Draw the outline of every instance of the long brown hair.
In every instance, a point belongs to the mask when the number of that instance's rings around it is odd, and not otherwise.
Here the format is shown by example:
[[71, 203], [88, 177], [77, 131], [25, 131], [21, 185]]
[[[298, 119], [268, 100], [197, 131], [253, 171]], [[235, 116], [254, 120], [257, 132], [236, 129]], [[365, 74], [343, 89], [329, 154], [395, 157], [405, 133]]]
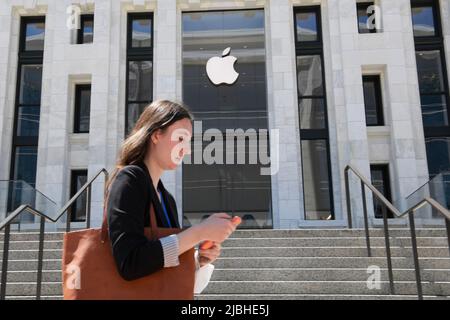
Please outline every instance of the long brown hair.
[[164, 130], [176, 121], [187, 118], [193, 121], [193, 116], [186, 105], [168, 100], [155, 100], [145, 108], [143, 112], [140, 116], [134, 127], [123, 143], [121, 147], [116, 165], [114, 170], [107, 182], [105, 200], [110, 188], [112, 182], [120, 169], [127, 165], [132, 165], [143, 161], [148, 149], [148, 145], [149, 139], [154, 132], [159, 129]]

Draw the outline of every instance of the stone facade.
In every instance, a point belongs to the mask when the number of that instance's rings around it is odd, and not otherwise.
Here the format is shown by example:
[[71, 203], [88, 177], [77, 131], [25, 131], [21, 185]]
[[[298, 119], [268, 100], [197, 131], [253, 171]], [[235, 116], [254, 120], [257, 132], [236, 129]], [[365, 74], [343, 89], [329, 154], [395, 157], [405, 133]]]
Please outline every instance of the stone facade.
[[[37, 176], [36, 188], [62, 206], [69, 198], [70, 170], [79, 168], [88, 169], [90, 178], [103, 167], [111, 170], [124, 135], [125, 111], [127, 12], [154, 11], [154, 98], [182, 99], [181, 13], [185, 11], [254, 8], [265, 8], [269, 129], [280, 129], [280, 171], [272, 177], [273, 228], [288, 229], [309, 226], [333, 227], [346, 225], [344, 169], [347, 164], [353, 164], [369, 178], [369, 164], [389, 163], [393, 201], [399, 209], [406, 210], [405, 197], [426, 181], [428, 174], [417, 75], [409, 0], [379, 0], [375, 2], [381, 7], [382, 32], [374, 34], [358, 34], [355, 0], [149, 0], [8, 0], [0, 2], [0, 178], [7, 181], [9, 174], [16, 82], [20, 16], [46, 15], [46, 25]], [[321, 5], [325, 68], [334, 197], [335, 221], [304, 221], [303, 193], [296, 81], [296, 63], [294, 37], [293, 6]], [[366, 128], [362, 85], [362, 75], [377, 74], [381, 76], [386, 127]], [[73, 35], [67, 27], [67, 6], [79, 3], [83, 13], [95, 13], [94, 43], [81, 45], [72, 44]], [[92, 83], [90, 134], [72, 134], [74, 94], [74, 84]], [[440, 4], [448, 70], [450, 70], [450, 1], [440, 0]], [[180, 168], [164, 175], [162, 180], [177, 200], [181, 212], [182, 177]], [[92, 194], [93, 225], [99, 225], [102, 213], [103, 182], [101, 178], [94, 186]], [[353, 182], [355, 222], [361, 227], [361, 200], [359, 196], [359, 184]]]

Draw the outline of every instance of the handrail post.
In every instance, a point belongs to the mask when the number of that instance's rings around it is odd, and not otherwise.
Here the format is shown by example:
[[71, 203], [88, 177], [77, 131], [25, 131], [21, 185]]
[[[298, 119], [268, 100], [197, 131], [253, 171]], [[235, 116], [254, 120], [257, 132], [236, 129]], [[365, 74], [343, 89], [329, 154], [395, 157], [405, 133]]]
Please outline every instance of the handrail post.
[[351, 229], [352, 229], [352, 217], [350, 197], [349, 180], [349, 172], [348, 168], [346, 168], [344, 176], [345, 176], [346, 198], [347, 206], [347, 210], [348, 228]]
[[74, 206], [70, 206], [67, 210], [66, 219], [66, 233], [69, 232], [70, 232], [70, 226], [72, 214], [72, 207]]
[[365, 229], [366, 243], [367, 247], [368, 257], [372, 257], [371, 252], [370, 239], [368, 222], [367, 205], [365, 189], [365, 186], [363, 181], [361, 181], [361, 189], [363, 204], [364, 223]]
[[449, 255], [450, 253], [450, 220], [449, 220], [445, 218], [444, 218], [446, 226], [447, 234], [448, 245], [449, 251]]
[[423, 300], [422, 286], [421, 282], [420, 269], [418, 254], [417, 241], [416, 237], [415, 224], [414, 218], [413, 211], [411, 211], [408, 213], [410, 225], [411, 239], [413, 251], [413, 255], [415, 271], [418, 298], [419, 300]]
[[383, 221], [384, 228], [385, 242], [386, 249], [387, 263], [388, 271], [390, 287], [390, 291], [393, 296], [395, 292], [395, 291], [393, 279], [393, 274], [392, 263], [390, 245], [389, 231], [388, 229], [387, 210], [385, 205], [384, 204], [382, 205]]
[[5, 225], [4, 234], [3, 244], [2, 271], [1, 275], [0, 296], [0, 300], [5, 300], [6, 294], [7, 277], [8, 265], [9, 244], [10, 240], [10, 224]]
[[37, 278], [36, 293], [36, 300], [40, 300], [41, 296], [42, 280], [43, 258], [44, 248], [44, 244], [45, 222], [45, 218], [41, 215], [40, 228], [39, 239], [38, 260]]
[[89, 186], [86, 190], [86, 213], [87, 229], [91, 228], [90, 227], [91, 209], [91, 186]]

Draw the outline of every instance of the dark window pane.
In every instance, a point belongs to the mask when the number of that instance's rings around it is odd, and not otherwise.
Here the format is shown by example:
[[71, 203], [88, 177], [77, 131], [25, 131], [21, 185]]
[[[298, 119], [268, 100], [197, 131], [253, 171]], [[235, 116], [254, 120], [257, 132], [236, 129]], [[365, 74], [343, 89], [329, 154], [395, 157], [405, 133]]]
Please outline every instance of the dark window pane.
[[[268, 123], [267, 118], [266, 65], [265, 49], [264, 10], [240, 10], [232, 11], [183, 13], [183, 99], [191, 108], [197, 120], [201, 120], [203, 132], [210, 128], [215, 128], [224, 133], [226, 129], [267, 129]], [[271, 176], [260, 175], [261, 164], [248, 164], [248, 155], [254, 153], [246, 153], [246, 164], [208, 164], [204, 162], [200, 164], [183, 164], [183, 206], [184, 220], [194, 225], [213, 212], [227, 212], [241, 216], [243, 220], [241, 227], [249, 227], [260, 228], [272, 225], [271, 210]], [[231, 54], [238, 59], [234, 66], [239, 75], [237, 81], [232, 85], [222, 85], [216, 86], [210, 81], [206, 72], [206, 63], [212, 56], [220, 56], [226, 47], [231, 47]], [[202, 153], [207, 144], [197, 147]]]
[[45, 26], [45, 22], [41, 22], [31, 23], [31, 22], [26, 24], [25, 31], [25, 40], [24, 51], [44, 51]]
[[143, 111], [144, 111], [145, 107], [149, 105], [149, 103], [140, 103], [142, 104], [134, 103], [130, 103], [129, 105], [128, 103], [127, 114], [127, 122], [126, 133], [129, 133], [132, 129], [136, 123]]
[[[71, 221], [86, 221], [86, 192], [83, 192], [81, 196], [76, 200], [71, 209]], [[71, 190], [71, 197], [75, 195], [87, 181], [87, 170], [78, 170], [72, 171]]]
[[297, 41], [304, 42], [309, 42], [318, 41], [317, 17], [316, 12], [304, 12], [296, 14], [296, 21]]
[[14, 173], [13, 180], [22, 180], [34, 187], [35, 185], [36, 174], [37, 156], [37, 146], [22, 146], [20, 147], [16, 147], [15, 151], [14, 166]]
[[324, 100], [319, 98], [320, 99], [300, 99], [300, 124], [301, 129], [326, 129], [325, 114], [325, 107]]
[[302, 154], [303, 181], [306, 220], [318, 220], [331, 219], [332, 214], [331, 210], [330, 193], [330, 178], [328, 164], [328, 159], [327, 142], [324, 140], [304, 140], [301, 142]]
[[148, 101], [152, 100], [152, 93], [153, 83], [152, 79], [153, 75], [152, 68], [152, 61], [129, 61], [128, 87], [128, 101]]
[[[391, 201], [390, 183], [389, 170], [388, 165], [371, 165], [371, 180], [372, 184], [387, 200]], [[376, 218], [383, 218], [382, 206], [380, 201], [374, 197], [374, 210]], [[388, 217], [392, 217], [390, 212], [386, 211]]]
[[416, 54], [418, 72], [420, 92], [423, 93], [440, 93], [444, 91], [444, 84], [443, 71], [440, 50], [432, 50], [430, 51], [417, 51]]
[[383, 121], [383, 117], [382, 110], [383, 110], [381, 96], [380, 79], [376, 76], [371, 76], [367, 77], [363, 77], [363, 84], [364, 98], [366, 118], [366, 122], [368, 126], [380, 126], [384, 125]]
[[38, 136], [39, 134], [40, 106], [25, 106], [23, 107], [18, 107], [17, 118], [18, 116], [17, 123], [17, 136]]
[[82, 43], [86, 44], [87, 43], [92, 43], [93, 41], [94, 27], [94, 23], [93, 19], [88, 19], [84, 20], [82, 32], [83, 36]]
[[137, 18], [132, 20], [132, 29], [131, 42], [132, 40], [131, 46], [134, 48], [151, 47], [151, 39], [152, 35], [151, 24], [151, 19], [139, 19]]
[[358, 3], [357, 6], [358, 23], [359, 33], [372, 33], [377, 31], [376, 29], [375, 10], [374, 3]]
[[428, 162], [428, 166], [430, 177], [432, 177], [442, 172], [450, 170], [450, 137], [431, 137], [425, 139], [427, 155]]
[[89, 132], [90, 116], [91, 92], [91, 85], [77, 85], [76, 90], [75, 123], [74, 129], [75, 133], [85, 133]]
[[419, 37], [434, 36], [436, 35], [436, 30], [434, 18], [434, 10], [432, 6], [423, 6], [419, 7], [413, 7], [412, 12], [413, 32], [415, 37]]
[[444, 95], [421, 95], [421, 100], [422, 114], [424, 127], [443, 126], [448, 126], [448, 114], [446, 98]]
[[19, 104], [24, 104], [39, 105], [41, 98], [42, 74], [42, 65], [23, 65], [21, 69], [20, 95], [19, 100]]
[[323, 94], [322, 64], [321, 55], [306, 55], [304, 56], [297, 56], [297, 74], [298, 92], [300, 96], [322, 96]]

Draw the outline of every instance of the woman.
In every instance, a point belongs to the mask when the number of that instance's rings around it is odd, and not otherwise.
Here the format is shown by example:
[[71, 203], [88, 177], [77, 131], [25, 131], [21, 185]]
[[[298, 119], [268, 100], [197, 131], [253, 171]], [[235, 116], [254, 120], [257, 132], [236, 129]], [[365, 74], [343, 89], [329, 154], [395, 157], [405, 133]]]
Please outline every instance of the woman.
[[180, 228], [175, 200], [165, 188], [160, 178], [165, 170], [174, 170], [181, 162], [185, 154], [190, 154], [190, 141], [192, 134], [192, 115], [186, 107], [180, 104], [164, 100], [158, 100], [148, 105], [141, 115], [131, 133], [123, 143], [115, 171], [112, 175], [108, 187], [109, 191], [107, 209], [109, 232], [113, 254], [120, 275], [127, 280], [134, 280], [148, 275], [166, 267], [173, 267], [179, 265], [179, 256], [204, 240], [213, 240], [214, 246], [207, 250], [199, 250], [197, 256], [203, 258], [196, 262], [198, 268], [206, 263], [214, 262], [220, 254], [221, 244], [236, 228], [230, 221], [230, 216], [224, 213], [215, 213], [200, 223], [181, 232], [156, 240], [148, 240], [144, 234], [144, 228], [149, 226], [149, 217], [150, 203], [154, 206], [158, 227]]

